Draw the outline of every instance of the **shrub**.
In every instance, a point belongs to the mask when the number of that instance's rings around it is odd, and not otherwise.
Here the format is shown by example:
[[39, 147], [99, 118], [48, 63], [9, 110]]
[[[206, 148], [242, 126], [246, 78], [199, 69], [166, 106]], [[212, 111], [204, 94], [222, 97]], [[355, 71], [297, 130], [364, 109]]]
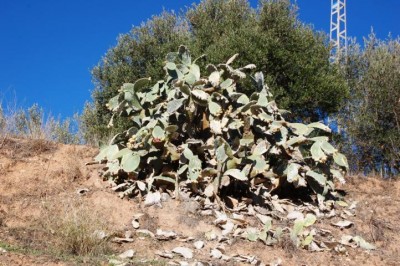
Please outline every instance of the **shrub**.
[[[259, 72], [249, 79], [253, 80], [252, 87], [245, 89], [254, 91], [250, 97], [241, 92], [244, 84], [249, 84], [246, 72], [256, 67], [252, 64], [236, 69], [231, 66], [237, 54], [223, 64], [206, 66], [208, 74], [202, 75], [196, 59], [192, 61], [188, 51], [184, 46], [180, 46], [178, 52], [167, 54], [165, 67], [166, 78], [151, 85], [151, 78], [142, 78], [133, 83], [124, 83], [118, 94], [109, 101], [107, 106], [113, 112], [113, 116], [127, 116], [131, 122], [131, 128], [114, 136], [109, 146], [103, 147], [96, 161], [107, 161], [105, 175], [120, 183], [125, 183], [125, 194], [137, 195], [143, 191], [150, 192], [156, 186], [175, 188], [187, 187], [194, 193], [199, 193], [209, 198], [222, 197], [228, 193], [237, 197], [244, 195], [256, 194], [262, 198], [268, 197], [265, 192], [278, 192], [289, 187], [304, 187], [317, 193], [320, 200], [334, 192], [334, 179], [344, 182], [343, 173], [348, 168], [347, 159], [328, 142], [331, 129], [319, 122], [308, 124], [286, 122], [282, 114], [288, 111], [279, 109], [265, 83], [263, 74]], [[108, 125], [113, 126], [113, 118]]]
[[71, 119], [70, 117], [63, 120], [50, 115], [49, 114], [45, 120], [45, 112], [38, 104], [34, 104], [26, 110], [15, 107], [9, 107], [6, 113], [0, 105], [0, 134], [4, 137], [17, 137], [28, 138], [38, 140], [42, 140], [53, 141], [66, 144], [77, 144], [82, 142], [77, 127], [77, 118]]

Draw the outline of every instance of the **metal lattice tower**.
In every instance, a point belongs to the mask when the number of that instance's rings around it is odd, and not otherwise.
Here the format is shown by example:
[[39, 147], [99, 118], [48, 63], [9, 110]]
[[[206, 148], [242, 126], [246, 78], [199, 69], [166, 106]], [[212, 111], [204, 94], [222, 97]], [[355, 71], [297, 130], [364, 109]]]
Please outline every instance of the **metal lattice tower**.
[[346, 11], [346, 0], [331, 0], [331, 12], [330, 35], [330, 40], [332, 45], [331, 58], [332, 60], [336, 60], [342, 55], [347, 55], [347, 34]]

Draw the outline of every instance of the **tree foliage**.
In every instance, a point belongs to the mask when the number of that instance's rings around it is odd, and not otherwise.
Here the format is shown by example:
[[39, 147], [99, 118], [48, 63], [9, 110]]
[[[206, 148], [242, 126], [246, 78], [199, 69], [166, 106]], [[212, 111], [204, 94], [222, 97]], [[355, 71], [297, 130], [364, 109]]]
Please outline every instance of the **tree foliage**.
[[[153, 17], [145, 23], [132, 29], [130, 33], [121, 35], [116, 46], [109, 50], [105, 56], [93, 70], [93, 76], [96, 86], [93, 94], [94, 110], [86, 110], [83, 120], [88, 130], [86, 134], [88, 140], [96, 134], [109, 134], [104, 125], [111, 115], [105, 107], [106, 102], [117, 92], [121, 84], [132, 81], [144, 76], [150, 76], [158, 80], [165, 74], [160, 70], [165, 59], [163, 55], [184, 43], [194, 54], [206, 54], [208, 63], [226, 61], [231, 54], [239, 53], [238, 66], [248, 62], [254, 62], [259, 70], [266, 74], [265, 78], [281, 107], [292, 110], [291, 120], [300, 120], [317, 121], [326, 115], [337, 111], [340, 104], [347, 94], [347, 88], [335, 67], [329, 64], [329, 48], [326, 44], [326, 38], [323, 34], [314, 32], [312, 28], [300, 22], [296, 14], [296, 6], [292, 6], [288, 0], [262, 0], [257, 8], [252, 8], [246, 0], [205, 0], [181, 13], [165, 12], [158, 16]], [[126, 120], [117, 118], [115, 126], [122, 128], [126, 127]], [[249, 96], [253, 91], [243, 91]], [[205, 63], [200, 61], [199, 65], [203, 67]]]
[[[174, 13], [163, 12], [160, 16], [154, 16], [148, 21], [140, 26], [133, 28], [129, 33], [119, 36], [117, 45], [109, 50], [96, 67], [92, 71], [93, 78], [96, 87], [92, 94], [93, 104], [86, 104], [82, 117], [82, 127], [84, 130], [84, 137], [87, 142], [94, 144], [98, 141], [106, 139], [114, 133], [113, 129], [108, 129], [106, 125], [112, 115], [106, 107], [108, 101], [117, 91], [123, 83], [130, 82], [144, 76], [151, 76], [157, 79], [163, 78], [162, 68], [164, 55], [178, 46], [183, 43], [190, 42], [188, 26], [184, 25], [187, 23]], [[123, 128], [127, 125], [127, 121], [123, 119], [116, 119], [115, 124], [117, 128]]]
[[368, 39], [364, 39], [364, 50], [357, 44], [352, 44], [347, 60], [344, 64], [344, 71], [350, 86], [350, 98], [341, 114], [342, 122], [346, 130], [348, 156], [353, 162], [353, 171], [363, 172], [376, 170], [380, 168], [381, 173], [386, 169], [390, 175], [400, 168], [400, 73], [400, 39], [394, 39], [390, 38], [386, 41], [378, 40], [375, 35], [371, 34]]

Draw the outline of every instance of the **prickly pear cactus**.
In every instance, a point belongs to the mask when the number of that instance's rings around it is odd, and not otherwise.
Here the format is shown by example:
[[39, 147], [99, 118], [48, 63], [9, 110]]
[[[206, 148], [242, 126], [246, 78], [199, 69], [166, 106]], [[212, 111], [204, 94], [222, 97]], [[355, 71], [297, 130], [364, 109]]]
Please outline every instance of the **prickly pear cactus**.
[[[306, 187], [320, 199], [334, 192], [334, 179], [344, 183], [343, 175], [348, 167], [346, 157], [330, 144], [328, 136], [331, 131], [328, 127], [319, 122], [306, 125], [299, 123], [288, 123], [283, 117], [284, 110], [279, 109], [264, 81], [263, 74], [259, 72], [252, 77], [244, 74], [256, 67], [252, 64], [235, 70], [231, 65], [237, 55], [229, 59], [226, 63], [217, 65], [208, 65], [205, 73], [201, 73], [196, 61], [191, 59], [188, 51], [184, 46], [180, 46], [178, 52], [167, 54], [165, 68], [166, 74], [165, 79], [154, 83], [148, 78], [139, 79], [134, 83], [123, 84], [117, 95], [108, 102], [108, 108], [117, 116], [128, 116], [132, 122], [132, 127], [118, 134], [111, 140], [110, 145], [102, 148], [95, 160], [106, 163], [104, 175], [114, 180], [123, 190], [125, 195], [137, 195], [157, 189], [177, 190], [185, 187], [195, 194], [211, 198], [220, 196], [222, 190], [233, 187], [263, 196], [279, 189]], [[252, 79], [255, 92], [249, 96], [240, 92], [240, 87], [251, 82], [241, 82], [246, 79]]]

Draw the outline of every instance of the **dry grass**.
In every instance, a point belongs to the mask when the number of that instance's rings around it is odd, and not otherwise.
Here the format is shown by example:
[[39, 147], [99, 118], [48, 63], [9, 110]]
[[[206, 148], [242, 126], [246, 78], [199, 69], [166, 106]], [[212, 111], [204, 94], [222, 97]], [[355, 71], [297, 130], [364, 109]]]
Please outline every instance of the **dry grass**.
[[78, 199], [70, 199], [62, 204], [58, 203], [57, 204], [45, 203], [43, 205], [41, 218], [39, 219], [38, 224], [47, 236], [46, 239], [51, 242], [53, 248], [60, 253], [65, 255], [86, 256], [95, 256], [108, 254], [111, 250], [107, 237], [103, 238], [99, 237], [99, 232], [108, 232], [108, 226], [102, 216], [97, 213], [93, 213], [92, 209], [83, 203]]
[[18, 138], [34, 140], [41, 140], [43, 144], [51, 142], [55, 142], [67, 144], [77, 144], [82, 143], [78, 128], [79, 121], [77, 115], [72, 118], [61, 119], [60, 117], [57, 118], [50, 114], [45, 115], [44, 109], [35, 104], [28, 108], [24, 108], [18, 107], [15, 99], [13, 103], [8, 103], [4, 109], [0, 97], [0, 148], [2, 148], [7, 138]]
[[17, 159], [26, 158], [42, 154], [43, 153], [50, 152], [54, 151], [57, 147], [56, 143], [48, 140], [42, 139], [21, 139], [13, 138], [5, 135], [3, 141], [0, 147], [3, 151], [7, 150], [9, 152], [8, 157], [12, 159]]
[[278, 242], [278, 246], [285, 251], [286, 254], [288, 254], [288, 256], [293, 257], [294, 255], [298, 250], [297, 246], [296, 245], [293, 241], [289, 236], [284, 236], [280, 238]]
[[55, 170], [50, 170], [48, 177], [55, 180], [58, 179], [62, 178], [66, 181], [70, 183], [70, 182], [74, 182], [83, 178], [87, 178], [87, 176], [80, 166], [81, 162], [74, 159], [67, 158], [63, 167]]

